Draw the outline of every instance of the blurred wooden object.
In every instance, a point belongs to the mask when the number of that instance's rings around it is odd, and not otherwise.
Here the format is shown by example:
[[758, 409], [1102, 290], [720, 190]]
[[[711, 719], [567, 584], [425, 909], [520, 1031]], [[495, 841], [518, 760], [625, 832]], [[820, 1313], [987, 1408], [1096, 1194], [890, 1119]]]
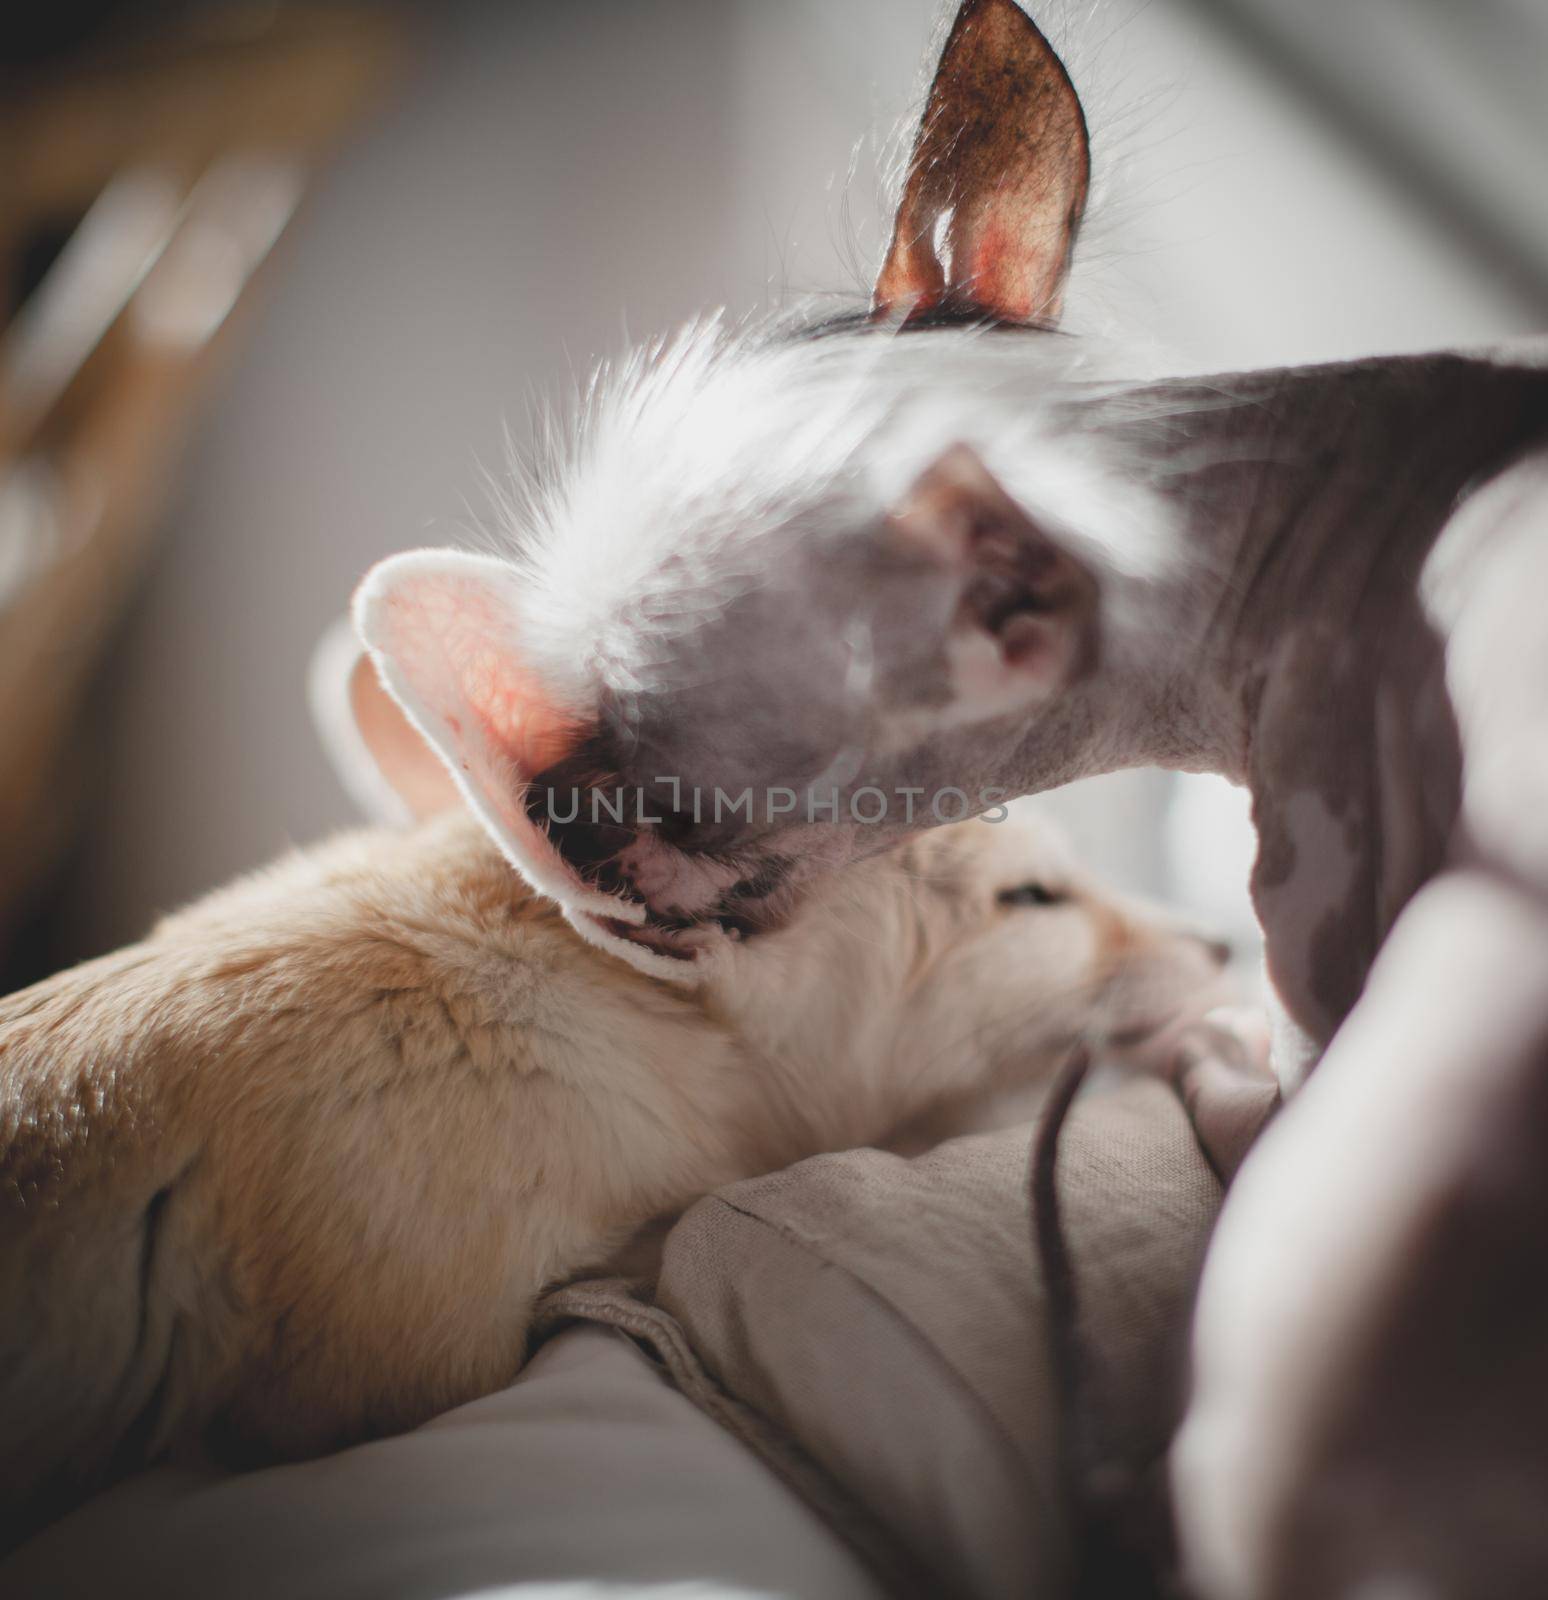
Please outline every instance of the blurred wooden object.
[[[174, 32], [131, 38], [0, 88], [0, 285], [0, 440], [0, 943], [70, 835], [75, 796], [90, 771], [76, 740], [83, 695], [151, 546], [156, 512], [215, 361], [230, 355], [237, 315], [252, 299], [257, 277], [321, 162], [389, 82], [402, 56], [400, 33], [390, 12], [366, 7], [269, 6], [196, 13]], [[36, 282], [26, 282], [37, 241], [65, 240]]]

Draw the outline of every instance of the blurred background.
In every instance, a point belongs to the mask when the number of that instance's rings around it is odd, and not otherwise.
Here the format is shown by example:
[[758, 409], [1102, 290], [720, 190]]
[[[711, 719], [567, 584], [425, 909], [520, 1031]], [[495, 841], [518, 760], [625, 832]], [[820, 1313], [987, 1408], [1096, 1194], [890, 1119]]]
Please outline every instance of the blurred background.
[[[401, 6], [60, 4], [0, 45], [0, 979], [7, 987], [139, 935], [160, 910], [352, 819], [312, 732], [304, 694], [309, 653], [366, 566], [386, 552], [461, 537], [486, 510], [481, 477], [527, 429], [529, 396], [560, 393], [598, 357], [713, 304], [747, 312], [801, 291], [862, 291], [885, 236], [879, 176], [916, 114], [949, 0], [507, 0], [506, 4]], [[1220, 368], [1499, 339], [1548, 327], [1548, 0], [1043, 0], [1034, 12], [1069, 64], [1094, 126], [1096, 185], [1068, 325], [1131, 346], [1135, 371]], [[1240, 934], [1251, 836], [1237, 795], [1220, 783], [1141, 772], [1054, 799], [1088, 853], [1136, 887], [1178, 898]]]

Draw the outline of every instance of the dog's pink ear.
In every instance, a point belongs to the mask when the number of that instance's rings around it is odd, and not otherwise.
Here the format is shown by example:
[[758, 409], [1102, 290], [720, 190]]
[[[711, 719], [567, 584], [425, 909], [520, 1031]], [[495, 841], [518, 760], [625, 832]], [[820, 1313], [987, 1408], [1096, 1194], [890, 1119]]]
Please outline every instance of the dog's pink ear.
[[[419, 551], [388, 558], [369, 572], [354, 596], [355, 630], [370, 655], [349, 677], [349, 696], [356, 726], [379, 769], [415, 815], [426, 816], [456, 803], [460, 795], [528, 883], [561, 904], [574, 922], [581, 913], [634, 923], [642, 918], [642, 908], [587, 886], [528, 815], [525, 803], [530, 781], [573, 749], [584, 733], [584, 713], [563, 703], [528, 662], [520, 634], [520, 592], [516, 572], [498, 560], [450, 551]], [[587, 937], [602, 943], [585, 917]]]
[[1084, 210], [1089, 180], [1089, 146], [1083, 112], [1067, 73], [1046, 39], [1012, 0], [964, 0], [947, 39], [910, 161], [889, 249], [873, 293], [873, 312], [879, 317], [917, 317], [938, 311], [974, 313], [1017, 323], [1049, 324], [1057, 319], [1073, 243]]
[[978, 719], [1032, 706], [1051, 697], [1091, 670], [1098, 651], [1099, 585], [1094, 573], [1009, 496], [972, 448], [961, 444], [951, 447], [919, 477], [890, 514], [889, 534], [896, 552], [948, 574], [957, 593], [945, 643], [955, 714]]

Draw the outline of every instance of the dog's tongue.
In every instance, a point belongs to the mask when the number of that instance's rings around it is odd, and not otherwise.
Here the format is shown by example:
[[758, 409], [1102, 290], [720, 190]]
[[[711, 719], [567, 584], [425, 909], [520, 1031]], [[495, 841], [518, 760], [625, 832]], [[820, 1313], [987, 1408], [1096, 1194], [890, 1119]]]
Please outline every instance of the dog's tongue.
[[685, 853], [663, 840], [655, 829], [646, 826], [638, 831], [617, 857], [617, 870], [622, 887], [645, 904], [653, 920], [688, 924], [712, 918], [739, 882], [739, 870], [709, 855]]

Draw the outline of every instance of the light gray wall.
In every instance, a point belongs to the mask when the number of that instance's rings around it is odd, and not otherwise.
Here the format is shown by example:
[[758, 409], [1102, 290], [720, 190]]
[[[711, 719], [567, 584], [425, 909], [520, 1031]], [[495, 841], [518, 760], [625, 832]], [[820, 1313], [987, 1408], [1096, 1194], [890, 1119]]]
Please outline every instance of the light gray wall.
[[[560, 389], [597, 354], [714, 303], [754, 309], [784, 287], [852, 289], [880, 243], [874, 159], [887, 131], [917, 105], [920, 63], [939, 13], [932, 0], [589, 0], [585, 6], [513, 5], [461, 11], [428, 41], [410, 94], [333, 172], [296, 228], [243, 358], [208, 411], [166, 531], [165, 551], [114, 665], [93, 832], [68, 890], [79, 951], [133, 937], [157, 910], [350, 819], [308, 726], [302, 688], [309, 649], [366, 564], [392, 550], [455, 538], [481, 496], [477, 464], [499, 465], [503, 423], [522, 433], [528, 392]], [[1494, 337], [1531, 328], [1538, 315], [1426, 206], [1325, 123], [1295, 88], [1192, 0], [1063, 1], [1042, 13], [1087, 96], [1098, 138], [1098, 204], [1083, 247], [1075, 325], [1135, 342], [1137, 364], [1221, 367]], [[1135, 882], [1166, 887], [1163, 810], [1172, 786], [1139, 774], [1067, 809], [1090, 844]], [[1208, 793], [1176, 832], [1207, 841], [1188, 883], [1223, 876], [1229, 902], [1244, 834], [1220, 842]], [[1305, 17], [1331, 31], [1341, 12], [1321, 4]], [[1509, 0], [1540, 20], [1538, 0]]]

